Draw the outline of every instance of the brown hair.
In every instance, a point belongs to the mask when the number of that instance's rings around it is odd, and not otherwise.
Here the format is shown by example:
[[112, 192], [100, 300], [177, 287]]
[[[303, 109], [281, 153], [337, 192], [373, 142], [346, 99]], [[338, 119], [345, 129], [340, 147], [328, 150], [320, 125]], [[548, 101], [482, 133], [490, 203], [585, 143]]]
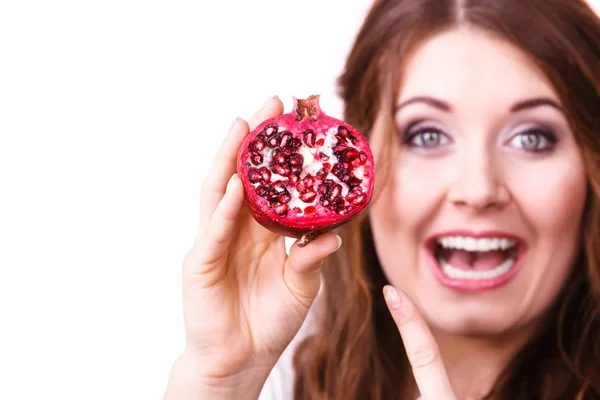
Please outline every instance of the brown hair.
[[[506, 367], [486, 398], [493, 399], [585, 399], [600, 398], [600, 19], [583, 0], [377, 0], [374, 4], [357, 36], [340, 80], [341, 96], [345, 102], [345, 119], [368, 136], [375, 129], [393, 130], [393, 112], [399, 91], [402, 60], [424, 40], [439, 32], [461, 26], [474, 27], [493, 34], [525, 50], [549, 78], [561, 99], [582, 154], [589, 182], [588, 195], [583, 223], [584, 243], [574, 271], [551, 310], [545, 326]], [[295, 393], [296, 399], [382, 399], [413, 398], [416, 388], [400, 336], [381, 295], [383, 285], [387, 283], [376, 256], [367, 215], [339, 229], [345, 245], [335, 255], [327, 259], [323, 271], [325, 277], [322, 309], [316, 334], [304, 340], [296, 352], [294, 362], [297, 374]], [[385, 182], [386, 156], [378, 160], [378, 184]]]

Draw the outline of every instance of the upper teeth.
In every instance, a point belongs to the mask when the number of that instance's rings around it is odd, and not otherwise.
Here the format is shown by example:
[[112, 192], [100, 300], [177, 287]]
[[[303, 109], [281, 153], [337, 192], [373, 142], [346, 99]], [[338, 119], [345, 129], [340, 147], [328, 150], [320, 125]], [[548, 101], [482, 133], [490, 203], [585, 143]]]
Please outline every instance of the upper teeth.
[[473, 251], [478, 251], [482, 252], [501, 249], [504, 250], [511, 248], [516, 244], [516, 240], [504, 238], [479, 238], [479, 239], [471, 237], [455, 236], [446, 236], [437, 238], [438, 243], [445, 248]]

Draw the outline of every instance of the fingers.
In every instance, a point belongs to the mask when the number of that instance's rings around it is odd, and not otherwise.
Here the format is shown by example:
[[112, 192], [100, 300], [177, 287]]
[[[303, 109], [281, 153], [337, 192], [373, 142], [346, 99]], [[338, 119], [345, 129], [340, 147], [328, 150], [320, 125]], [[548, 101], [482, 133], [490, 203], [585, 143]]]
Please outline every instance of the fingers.
[[456, 398], [453, 392], [435, 340], [425, 321], [414, 305], [406, 295], [388, 285], [383, 289], [386, 302], [393, 318], [397, 325], [403, 341], [413, 372], [416, 381], [419, 388], [422, 400], [455, 400]]
[[223, 196], [228, 180], [236, 170], [236, 166], [237, 152], [244, 138], [248, 132], [248, 124], [239, 118], [236, 118], [233, 123], [228, 134], [224, 140], [214, 159], [208, 174], [203, 183], [200, 204], [200, 226], [205, 229], [207, 223], [210, 219], [217, 205]]
[[276, 96], [275, 96], [267, 100], [267, 101], [260, 110], [250, 117], [248, 122], [249, 124], [250, 130], [254, 130], [259, 125], [267, 119], [271, 118], [280, 114], [283, 113], [283, 105], [280, 99]]
[[218, 265], [217, 261], [225, 254], [237, 228], [237, 218], [243, 203], [244, 198], [242, 182], [237, 175], [233, 175], [229, 181], [225, 194], [217, 206], [204, 233], [200, 236], [194, 251], [195, 256], [191, 273], [203, 275], [203, 283], [207, 285], [211, 284], [214, 279], [222, 275], [222, 271], [217, 271]]
[[233, 123], [228, 134], [220, 148], [211, 166], [210, 171], [203, 183], [200, 210], [200, 235], [202, 229], [206, 227], [206, 223], [210, 220], [212, 214], [223, 196], [228, 179], [237, 169], [237, 156], [241, 144], [248, 132], [266, 119], [282, 113], [283, 109], [283, 105], [279, 99], [275, 97], [268, 100], [258, 112], [250, 118], [251, 121], [250, 128], [247, 123], [241, 119], [237, 118]]
[[315, 239], [306, 247], [300, 247], [296, 245], [297, 241], [292, 245], [286, 262], [284, 268], [284, 279], [289, 289], [296, 298], [306, 306], [310, 305], [318, 293], [320, 286], [320, 267], [324, 258], [338, 250], [342, 243], [341, 238], [333, 233], [325, 233], [320, 235]]

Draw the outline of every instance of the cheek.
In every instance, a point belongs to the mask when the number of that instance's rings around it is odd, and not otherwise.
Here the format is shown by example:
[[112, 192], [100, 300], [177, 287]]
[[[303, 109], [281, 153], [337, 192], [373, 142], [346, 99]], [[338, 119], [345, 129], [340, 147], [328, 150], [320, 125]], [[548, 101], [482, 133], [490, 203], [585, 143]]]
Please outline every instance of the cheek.
[[532, 239], [529, 266], [522, 282], [528, 288], [520, 290], [521, 304], [526, 305], [530, 313], [536, 314], [547, 308], [560, 291], [569, 275], [576, 257], [579, 251], [581, 219], [584, 210], [587, 187], [587, 181], [583, 167], [578, 158], [558, 157], [535, 163], [514, 163], [508, 175], [512, 178], [508, 182], [512, 194]]
[[534, 230], [540, 238], [547, 236], [573, 237], [574, 233], [578, 232], [585, 203], [587, 182], [583, 167], [578, 157], [555, 157], [546, 161], [524, 165], [515, 162], [507, 175], [510, 189], [515, 201], [530, 224], [530, 229]]
[[417, 269], [419, 252], [424, 233], [422, 231], [435, 217], [440, 204], [444, 197], [444, 188], [449, 177], [439, 173], [439, 164], [408, 154], [401, 156], [396, 156], [391, 166], [387, 181], [373, 205], [370, 213], [373, 235], [378, 256], [383, 270], [388, 279], [410, 294], [410, 284], [417, 279]]

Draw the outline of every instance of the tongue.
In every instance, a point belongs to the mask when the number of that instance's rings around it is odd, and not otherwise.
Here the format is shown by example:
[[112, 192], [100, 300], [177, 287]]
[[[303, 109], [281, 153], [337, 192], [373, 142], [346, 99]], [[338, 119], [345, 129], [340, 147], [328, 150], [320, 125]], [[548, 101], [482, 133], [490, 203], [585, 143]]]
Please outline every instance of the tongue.
[[448, 254], [447, 262], [456, 268], [479, 271], [492, 270], [501, 264], [505, 260], [505, 255], [503, 251], [499, 250], [483, 252], [470, 252], [462, 250], [450, 250]]

